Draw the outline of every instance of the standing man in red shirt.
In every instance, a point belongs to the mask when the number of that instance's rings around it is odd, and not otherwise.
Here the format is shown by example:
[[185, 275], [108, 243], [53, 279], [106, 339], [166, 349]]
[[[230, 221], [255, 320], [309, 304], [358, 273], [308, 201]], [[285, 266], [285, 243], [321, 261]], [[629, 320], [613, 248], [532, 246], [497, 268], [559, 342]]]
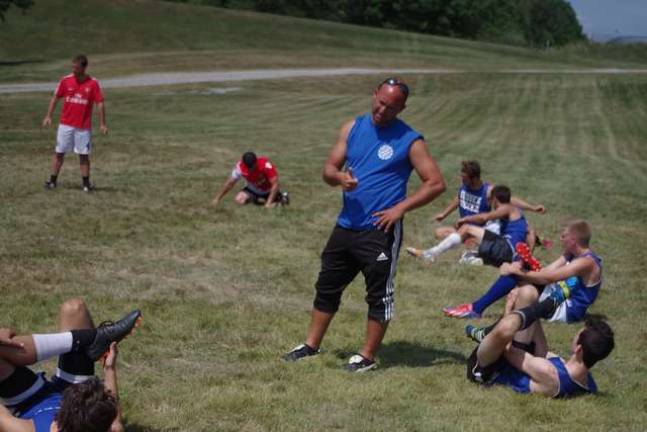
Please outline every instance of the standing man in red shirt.
[[279, 190], [279, 181], [277, 169], [270, 160], [264, 156], [257, 157], [255, 153], [251, 152], [246, 152], [236, 164], [229, 178], [223, 185], [212, 201], [212, 206], [217, 206], [225, 195], [229, 192], [240, 178], [244, 178], [247, 184], [235, 197], [236, 203], [242, 205], [252, 202], [256, 204], [260, 204], [264, 203], [266, 208], [274, 207], [278, 203], [285, 205], [289, 204], [289, 196], [287, 192]]
[[104, 99], [98, 81], [85, 73], [88, 62], [86, 55], [77, 55], [72, 62], [72, 73], [61, 79], [49, 104], [47, 113], [42, 123], [43, 127], [49, 127], [52, 122], [52, 115], [59, 99], [64, 98], [64, 102], [57, 134], [57, 143], [53, 160], [51, 177], [45, 184], [46, 188], [52, 189], [56, 188], [58, 175], [63, 164], [65, 153], [73, 151], [79, 155], [83, 191], [90, 192], [93, 188], [89, 180], [90, 174], [91, 130], [91, 120], [94, 103], [98, 105], [100, 121], [100, 130], [103, 135], [108, 133], [105, 117]]

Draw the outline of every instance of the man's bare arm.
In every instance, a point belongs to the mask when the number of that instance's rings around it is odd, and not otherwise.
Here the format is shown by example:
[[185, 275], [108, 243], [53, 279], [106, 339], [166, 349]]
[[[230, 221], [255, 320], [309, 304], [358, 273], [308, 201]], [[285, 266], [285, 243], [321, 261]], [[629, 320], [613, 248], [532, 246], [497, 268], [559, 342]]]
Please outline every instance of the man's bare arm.
[[434, 218], [437, 222], [441, 222], [443, 220], [453, 212], [459, 207], [459, 198], [456, 196], [451, 202], [445, 209], [444, 211], [436, 215]]
[[358, 180], [352, 176], [352, 167], [347, 171], [341, 171], [346, 161], [346, 153], [348, 136], [355, 122], [356, 121], [352, 120], [344, 124], [341, 129], [338, 138], [329, 155], [325, 163], [322, 176], [324, 181], [331, 186], [341, 186], [344, 191], [351, 191], [357, 186]]
[[278, 176], [268, 180], [271, 184], [271, 189], [265, 204], [266, 209], [267, 208], [271, 208], [275, 206], [275, 202], [274, 201], [278, 192], [279, 188], [279, 180]]
[[558, 391], [559, 385], [559, 379], [556, 369], [547, 359], [535, 356], [515, 347], [509, 346], [504, 353], [505, 360], [517, 369], [527, 374], [531, 379], [531, 391], [551, 397]]
[[0, 405], [0, 432], [35, 432], [35, 427], [33, 422], [29, 420], [20, 419], [13, 416], [5, 406]]
[[47, 112], [42, 122], [42, 127], [47, 127], [51, 125], [52, 121], [52, 116], [58, 101], [60, 98], [55, 95], [50, 99]]
[[595, 262], [589, 257], [584, 257], [576, 260], [567, 265], [555, 268], [546, 268], [536, 272], [525, 272], [518, 266], [509, 266], [510, 271], [509, 274], [515, 274], [522, 280], [532, 284], [543, 285], [563, 280], [573, 276], [579, 276], [584, 277], [594, 270]]
[[495, 210], [485, 213], [481, 213], [464, 217], [458, 220], [457, 224], [460, 225], [467, 223], [474, 223], [482, 225], [491, 220], [495, 220], [508, 217], [513, 210], [512, 206], [508, 204], [498, 206], [500, 207]]
[[106, 122], [105, 107], [104, 102], [99, 102], [97, 105], [98, 107], [100, 123], [100, 132], [104, 135], [108, 133], [108, 128]]
[[511, 204], [523, 210], [536, 212], [539, 213], [545, 213], [546, 210], [544, 205], [541, 204], [533, 205], [518, 197], [512, 196], [510, 200]]
[[225, 195], [231, 190], [237, 181], [235, 178], [230, 177], [223, 185], [219, 191], [218, 191], [214, 197], [214, 198], [211, 203], [213, 206], [217, 206]]

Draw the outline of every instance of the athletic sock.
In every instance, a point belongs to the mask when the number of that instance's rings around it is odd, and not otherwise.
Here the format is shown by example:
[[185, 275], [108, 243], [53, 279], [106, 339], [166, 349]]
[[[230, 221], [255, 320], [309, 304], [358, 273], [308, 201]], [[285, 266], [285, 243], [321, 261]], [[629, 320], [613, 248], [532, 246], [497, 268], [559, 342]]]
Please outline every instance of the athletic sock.
[[55, 184], [57, 183], [57, 175], [50, 175], [50, 183]]
[[513, 289], [514, 289], [517, 283], [516, 279], [510, 275], [506, 275], [498, 278], [485, 294], [473, 303], [473, 311], [482, 314], [485, 309], [495, 302], [509, 293]]
[[551, 317], [554, 313], [559, 304], [552, 298], [548, 298], [542, 301], [512, 312], [520, 316], [522, 320], [522, 325], [520, 330], [525, 330], [535, 321], [540, 318], [546, 319]]
[[89, 176], [83, 176], [82, 178], [83, 186], [86, 187], [90, 187], [90, 183]]
[[[25, 367], [16, 367], [11, 375], [10, 374], [7, 378], [0, 382], [0, 398], [4, 405], [16, 405], [23, 402], [34, 394], [39, 389], [37, 385], [39, 381], [39, 376], [29, 369]], [[44, 385], [44, 380], [40, 379], [40, 386]]]
[[431, 255], [435, 257], [461, 244], [462, 240], [460, 234], [457, 233], [453, 233], [444, 239], [437, 245], [422, 252], [426, 255]]
[[37, 360], [38, 362], [66, 353], [72, 351], [73, 341], [73, 337], [71, 332], [62, 332], [64, 333], [44, 334], [33, 334], [32, 337], [35, 347]]

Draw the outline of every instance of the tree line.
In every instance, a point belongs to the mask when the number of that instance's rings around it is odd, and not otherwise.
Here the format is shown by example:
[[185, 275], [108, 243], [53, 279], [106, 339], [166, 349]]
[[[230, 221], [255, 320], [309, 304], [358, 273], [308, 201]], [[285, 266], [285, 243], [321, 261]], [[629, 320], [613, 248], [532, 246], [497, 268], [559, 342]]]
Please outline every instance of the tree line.
[[537, 47], [560, 46], [586, 39], [574, 11], [566, 0], [171, 0], [176, 2], [200, 4], [239, 9], [249, 9], [262, 12], [333, 21], [416, 32]]

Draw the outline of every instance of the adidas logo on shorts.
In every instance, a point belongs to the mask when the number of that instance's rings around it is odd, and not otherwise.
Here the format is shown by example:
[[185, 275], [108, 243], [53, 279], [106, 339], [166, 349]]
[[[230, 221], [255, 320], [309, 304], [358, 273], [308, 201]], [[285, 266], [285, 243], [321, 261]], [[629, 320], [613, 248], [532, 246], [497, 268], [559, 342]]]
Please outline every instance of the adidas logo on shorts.
[[385, 254], [383, 251], [377, 258], [376, 261], [385, 261], [389, 259]]

